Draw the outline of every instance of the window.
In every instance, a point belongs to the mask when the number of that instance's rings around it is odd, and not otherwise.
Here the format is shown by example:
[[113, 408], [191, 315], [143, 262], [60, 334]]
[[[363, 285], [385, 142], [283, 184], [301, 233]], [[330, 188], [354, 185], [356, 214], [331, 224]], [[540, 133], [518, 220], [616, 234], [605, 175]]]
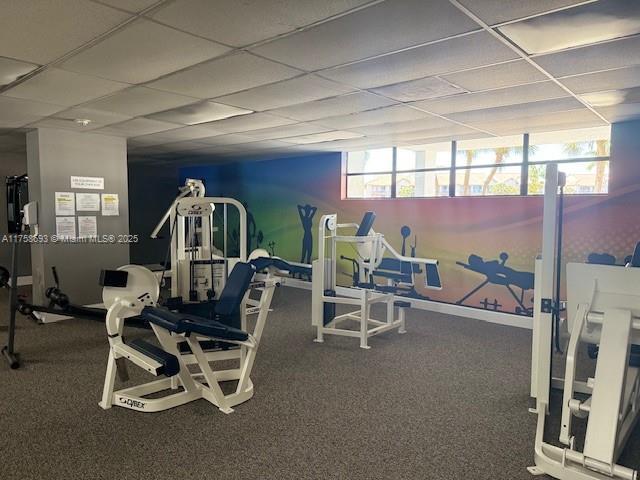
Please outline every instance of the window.
[[560, 170], [566, 173], [565, 194], [600, 194], [608, 192], [609, 170], [610, 127], [597, 127], [584, 129], [501, 137], [494, 137], [460, 141], [367, 150], [347, 153], [345, 170], [347, 198], [420, 198], [458, 196], [484, 196], [535, 195], [544, 193], [544, 175], [546, 163], [560, 163]]

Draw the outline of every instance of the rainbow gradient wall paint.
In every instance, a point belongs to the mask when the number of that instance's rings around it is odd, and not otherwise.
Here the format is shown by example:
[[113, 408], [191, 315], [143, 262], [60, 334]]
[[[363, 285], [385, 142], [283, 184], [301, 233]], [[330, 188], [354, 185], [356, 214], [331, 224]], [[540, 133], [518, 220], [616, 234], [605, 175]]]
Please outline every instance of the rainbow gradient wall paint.
[[[210, 196], [231, 196], [245, 202], [254, 226], [250, 226], [251, 248], [262, 247], [287, 260], [301, 261], [304, 233], [297, 205], [318, 207], [313, 219], [313, 259], [317, 252], [318, 219], [325, 213], [337, 213], [340, 222], [358, 222], [366, 210], [376, 211], [375, 230], [382, 233], [400, 252], [404, 239], [407, 255], [415, 242], [415, 256], [439, 259], [443, 289], [417, 291], [433, 300], [530, 316], [533, 296], [533, 260], [540, 250], [542, 231], [542, 197], [471, 197], [420, 199], [350, 200], [342, 199], [341, 154], [330, 153], [316, 156], [185, 168], [180, 171], [181, 181], [188, 177], [204, 179]], [[610, 194], [606, 195], [568, 196], [565, 202], [563, 261], [583, 261], [592, 252], [612, 254], [620, 264], [640, 239], [640, 121], [613, 125], [612, 133]], [[340, 266], [344, 285], [350, 284], [352, 271], [350, 262], [343, 262]], [[408, 226], [412, 233], [403, 239], [402, 226]]]

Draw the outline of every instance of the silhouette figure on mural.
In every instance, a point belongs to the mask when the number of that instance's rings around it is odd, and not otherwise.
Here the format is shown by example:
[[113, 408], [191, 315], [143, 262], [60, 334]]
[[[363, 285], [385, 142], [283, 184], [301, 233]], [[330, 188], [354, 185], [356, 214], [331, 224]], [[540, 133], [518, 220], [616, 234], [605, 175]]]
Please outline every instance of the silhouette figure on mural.
[[401, 255], [405, 256], [406, 254], [406, 242], [407, 238], [411, 235], [411, 230], [409, 226], [405, 225], [401, 227], [400, 232], [403, 240], [402, 241]]
[[[461, 304], [470, 297], [488, 284], [501, 285], [505, 287], [516, 301], [518, 305], [515, 310], [516, 314], [531, 315], [533, 312], [533, 307], [527, 307], [524, 303], [524, 296], [526, 291], [533, 289], [534, 279], [534, 274], [530, 272], [517, 271], [505, 265], [509, 256], [506, 252], [502, 252], [499, 256], [500, 260], [484, 261], [482, 257], [472, 254], [468, 257], [468, 264], [461, 262], [455, 262], [464, 268], [481, 274], [485, 276], [485, 280], [472, 290], [456, 303]], [[486, 310], [493, 304], [486, 302], [480, 302]], [[512, 287], [516, 287], [520, 289], [520, 295], [516, 294]], [[493, 307], [496, 311], [498, 306]]]
[[247, 255], [252, 251], [252, 247], [253, 239], [256, 238], [256, 231], [257, 229], [255, 219], [253, 215], [249, 210], [248, 204], [246, 201], [242, 203], [245, 208], [247, 215]]
[[303, 206], [299, 205], [297, 206], [304, 233], [302, 241], [302, 246], [301, 263], [310, 264], [311, 260], [313, 245], [312, 226], [313, 228], [312, 220], [318, 208], [307, 204]]

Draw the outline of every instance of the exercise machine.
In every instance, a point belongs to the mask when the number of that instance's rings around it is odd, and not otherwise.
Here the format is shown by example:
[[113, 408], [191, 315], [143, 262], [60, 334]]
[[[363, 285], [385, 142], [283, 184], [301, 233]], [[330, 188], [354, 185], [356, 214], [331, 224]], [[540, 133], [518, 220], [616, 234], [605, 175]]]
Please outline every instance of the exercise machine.
[[[564, 310], [559, 297], [560, 283], [558, 252], [560, 200], [559, 191], [563, 179], [555, 164], [547, 165], [545, 181], [542, 254], [536, 258], [534, 300], [531, 387], [531, 396], [535, 401], [535, 408], [530, 410], [538, 416], [535, 444], [535, 465], [528, 469], [534, 475], [549, 475], [560, 480], [598, 480], [611, 479], [638, 480], [638, 471], [618, 464], [618, 458], [637, 420], [640, 406], [640, 363], [634, 352], [640, 343], [640, 267], [640, 262], [634, 263], [635, 253], [627, 267], [609, 265], [568, 263], [566, 279], [567, 302]], [[555, 327], [555, 315], [563, 311], [566, 316], [563, 323], [569, 335], [563, 378], [552, 377], [553, 347], [554, 339], [560, 336], [561, 326]], [[562, 390], [563, 399], [558, 446], [545, 440], [545, 425], [549, 411], [551, 389]], [[585, 380], [577, 380], [578, 353], [580, 345], [597, 345], [595, 375]], [[585, 437], [577, 440], [572, 424], [573, 417], [587, 419]]]
[[[207, 308], [207, 303], [216, 299], [222, 289], [230, 271], [236, 262], [245, 262], [247, 258], [247, 215], [244, 206], [235, 199], [223, 197], [205, 197], [205, 185], [201, 180], [187, 179], [173, 203], [161, 219], [152, 233], [150, 237], [156, 239], [164, 225], [169, 221], [170, 231], [170, 242], [161, 281], [170, 276], [171, 286], [171, 298], [178, 302], [180, 310], [196, 309], [198, 314]], [[231, 256], [228, 239], [229, 209], [230, 205], [237, 210], [238, 222], [238, 243], [234, 246], [236, 255]], [[221, 210], [222, 222], [222, 248], [217, 248], [214, 241], [214, 234], [218, 231], [218, 227], [214, 226], [214, 214]], [[170, 267], [166, 267], [170, 257]]]
[[[250, 263], [236, 262], [214, 306], [212, 319], [176, 312], [158, 306], [159, 284], [155, 274], [141, 266], [129, 265], [103, 274], [103, 302], [108, 309], [106, 324], [110, 347], [102, 399], [99, 405], [104, 409], [119, 406], [143, 412], [161, 411], [202, 398], [212, 403], [225, 413], [231, 413], [235, 406], [253, 397], [253, 386], [250, 377], [268, 314], [276, 280], [254, 281], [256, 268]], [[124, 362], [128, 361], [161, 379], [116, 391], [115, 383], [118, 373], [127, 380]], [[125, 342], [124, 327], [127, 319], [139, 316], [149, 322], [159, 345], [140, 339]], [[234, 360], [238, 362], [237, 368], [215, 370], [211, 362]], [[238, 381], [234, 391], [225, 395], [220, 384], [229, 381]], [[248, 333], [247, 315], [257, 315], [253, 333]], [[259, 299], [251, 299], [251, 292], [259, 293]]]
[[[368, 338], [386, 331], [397, 329], [399, 333], [405, 333], [405, 309], [412, 305], [407, 299], [399, 294], [403, 290], [412, 290], [415, 285], [417, 271], [425, 271], [425, 288], [442, 289], [437, 260], [424, 258], [409, 257], [399, 254], [386, 240], [383, 235], [372, 230], [376, 215], [372, 212], [366, 212], [360, 223], [338, 223], [336, 214], [324, 215], [320, 220], [319, 226], [318, 259], [313, 262], [312, 271], [312, 323], [317, 333], [315, 342], [324, 342], [324, 335], [338, 335], [360, 338], [360, 348], [368, 349]], [[352, 245], [357, 257], [353, 260], [357, 265], [353, 286], [347, 287], [337, 285], [338, 248], [342, 245]], [[384, 319], [374, 319], [371, 314], [371, 307], [377, 304], [383, 305], [386, 313]], [[336, 305], [353, 305], [360, 308], [344, 314], [336, 315]], [[359, 322], [359, 330], [341, 328], [341, 323], [349, 320]], [[376, 277], [384, 278], [384, 283], [376, 284]]]

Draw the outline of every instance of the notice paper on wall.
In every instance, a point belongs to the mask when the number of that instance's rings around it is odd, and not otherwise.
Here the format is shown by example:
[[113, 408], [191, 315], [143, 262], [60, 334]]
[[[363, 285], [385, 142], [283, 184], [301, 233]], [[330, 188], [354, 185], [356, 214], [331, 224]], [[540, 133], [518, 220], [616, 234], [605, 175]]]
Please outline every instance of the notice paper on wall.
[[97, 216], [78, 216], [78, 236], [82, 238], [97, 237]]
[[71, 192], [55, 192], [55, 214], [64, 216], [65, 215], [75, 215], [75, 194]]
[[75, 217], [71, 216], [63, 216], [59, 217], [56, 217], [56, 234], [59, 240], [60, 239], [76, 238], [76, 226]]
[[101, 194], [102, 200], [102, 216], [119, 216], [119, 199], [118, 194]]
[[70, 176], [70, 182], [71, 188], [82, 189], [89, 189], [104, 190], [104, 179], [105, 178], [101, 177]]
[[83, 211], [100, 211], [100, 195], [96, 193], [76, 193], [76, 207], [78, 212]]

